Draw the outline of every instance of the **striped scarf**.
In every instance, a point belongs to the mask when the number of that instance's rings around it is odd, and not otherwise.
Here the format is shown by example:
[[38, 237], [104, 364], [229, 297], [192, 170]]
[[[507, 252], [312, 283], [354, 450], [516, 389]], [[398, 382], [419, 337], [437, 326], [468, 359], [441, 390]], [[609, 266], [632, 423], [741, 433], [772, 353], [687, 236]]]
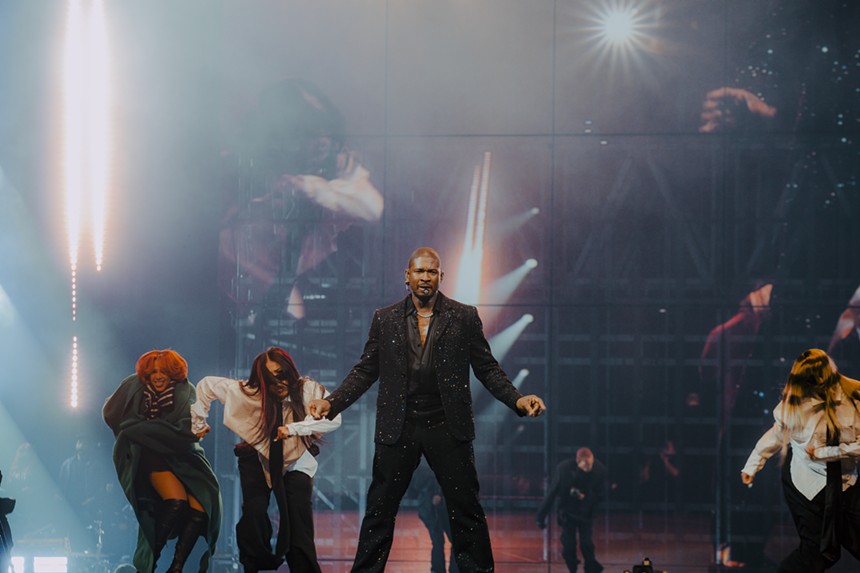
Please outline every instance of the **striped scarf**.
[[144, 385], [143, 398], [141, 406], [141, 413], [146, 419], [151, 420], [155, 419], [161, 416], [162, 412], [167, 412], [173, 409], [176, 382], [172, 381], [164, 390], [159, 392], [149, 385]]

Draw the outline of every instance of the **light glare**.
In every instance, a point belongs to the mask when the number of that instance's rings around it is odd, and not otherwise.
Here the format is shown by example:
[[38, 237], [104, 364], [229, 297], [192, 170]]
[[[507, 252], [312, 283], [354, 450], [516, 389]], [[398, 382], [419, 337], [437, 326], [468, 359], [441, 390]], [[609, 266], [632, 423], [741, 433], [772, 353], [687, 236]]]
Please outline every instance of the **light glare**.
[[486, 214], [488, 200], [491, 153], [485, 152], [482, 166], [476, 166], [473, 173], [473, 178], [471, 187], [466, 232], [457, 277], [457, 284], [455, 290], [455, 298], [469, 304], [478, 304], [481, 290], [481, 270], [483, 258]]
[[629, 42], [633, 38], [634, 30], [634, 18], [631, 11], [626, 10], [624, 11], [614, 11], [607, 14], [603, 21], [603, 29], [605, 38], [611, 43], [618, 44]]
[[[112, 94], [109, 79], [110, 58], [108, 37], [103, 0], [92, 0], [85, 3], [80, 0], [69, 0], [67, 4], [66, 24], [62, 58], [62, 154], [64, 200], [71, 281], [71, 313], [73, 322], [77, 321], [77, 277], [81, 237], [86, 227], [92, 238], [96, 270], [100, 271], [103, 264], [107, 215], [110, 149], [109, 141]], [[75, 335], [72, 346], [69, 398], [70, 407], [77, 408], [79, 401], [78, 344]]]

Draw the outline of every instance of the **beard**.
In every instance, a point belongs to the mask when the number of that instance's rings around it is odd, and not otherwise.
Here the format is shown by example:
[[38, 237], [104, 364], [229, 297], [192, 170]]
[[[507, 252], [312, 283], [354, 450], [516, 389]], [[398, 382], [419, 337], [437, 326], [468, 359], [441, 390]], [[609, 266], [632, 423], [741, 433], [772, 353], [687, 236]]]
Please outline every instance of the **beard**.
[[432, 299], [433, 295], [434, 294], [425, 294], [413, 293], [415, 297], [423, 303], [425, 303], [425, 304]]

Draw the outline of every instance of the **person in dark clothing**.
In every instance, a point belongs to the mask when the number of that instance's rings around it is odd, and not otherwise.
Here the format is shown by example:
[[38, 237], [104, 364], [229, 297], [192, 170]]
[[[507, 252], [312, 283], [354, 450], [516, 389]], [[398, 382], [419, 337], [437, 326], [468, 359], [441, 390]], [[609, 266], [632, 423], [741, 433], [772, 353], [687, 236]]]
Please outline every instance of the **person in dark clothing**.
[[[432, 472], [425, 464], [421, 464], [416, 470], [409, 488], [418, 500], [418, 516], [428, 531], [431, 542], [431, 573], [446, 573], [444, 549], [446, 536], [451, 541], [451, 530], [447, 512], [447, 505], [441, 493], [441, 489]], [[449, 573], [459, 573], [453, 550], [450, 557]]]
[[[4, 497], [0, 499], [0, 573], [7, 573], [10, 569], [11, 552], [13, 545], [11, 530], [8, 520], [7, 515], [13, 511], [15, 506], [16, 500]], [[0, 483], [2, 483], [2, 472], [0, 472]]]
[[352, 572], [383, 572], [390, 552], [399, 504], [423, 455], [427, 459], [447, 502], [455, 556], [462, 573], [495, 571], [488, 526], [478, 495], [479, 487], [473, 449], [474, 427], [469, 370], [495, 397], [521, 416], [538, 416], [546, 410], [543, 402], [537, 395], [522, 396], [493, 356], [476, 308], [450, 299], [437, 290], [444, 276], [438, 252], [425, 246], [414, 251], [404, 272], [409, 294], [401, 301], [375, 312], [362, 356], [339, 387], [327, 399], [311, 402], [310, 413], [316, 418], [332, 418], [352, 404], [379, 379], [380, 385], [378, 392], [373, 473]]
[[122, 499], [115, 487], [108, 456], [101, 452], [99, 443], [91, 436], [83, 435], [76, 439], [74, 454], [62, 462], [58, 476], [58, 483], [80, 523], [69, 526], [67, 535], [73, 552], [98, 551], [102, 549], [104, 534], [115, 525], [112, 521]]
[[600, 503], [603, 499], [607, 484], [607, 475], [605, 466], [594, 458], [592, 451], [587, 448], [581, 448], [577, 451], [575, 459], [568, 459], [558, 465], [552, 484], [537, 514], [537, 524], [542, 529], [546, 528], [548, 515], [554, 502], [558, 501], [557, 517], [561, 532], [562, 554], [570, 573], [575, 573], [579, 564], [576, 541], [577, 533], [579, 534], [579, 546], [583, 557], [585, 573], [598, 573], [604, 569], [596, 559], [593, 538], [593, 521]]

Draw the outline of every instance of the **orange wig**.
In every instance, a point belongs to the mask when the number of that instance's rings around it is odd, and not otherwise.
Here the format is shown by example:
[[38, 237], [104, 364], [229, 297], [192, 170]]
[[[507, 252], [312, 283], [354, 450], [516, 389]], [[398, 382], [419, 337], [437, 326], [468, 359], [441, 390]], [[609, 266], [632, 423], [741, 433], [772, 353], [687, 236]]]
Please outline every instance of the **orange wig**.
[[171, 380], [180, 381], [187, 379], [187, 363], [183, 357], [173, 350], [165, 349], [167, 350], [153, 350], [146, 353], [141, 356], [136, 363], [135, 370], [138, 377], [143, 383], [148, 383], [150, 377], [157, 364], [170, 375]]

